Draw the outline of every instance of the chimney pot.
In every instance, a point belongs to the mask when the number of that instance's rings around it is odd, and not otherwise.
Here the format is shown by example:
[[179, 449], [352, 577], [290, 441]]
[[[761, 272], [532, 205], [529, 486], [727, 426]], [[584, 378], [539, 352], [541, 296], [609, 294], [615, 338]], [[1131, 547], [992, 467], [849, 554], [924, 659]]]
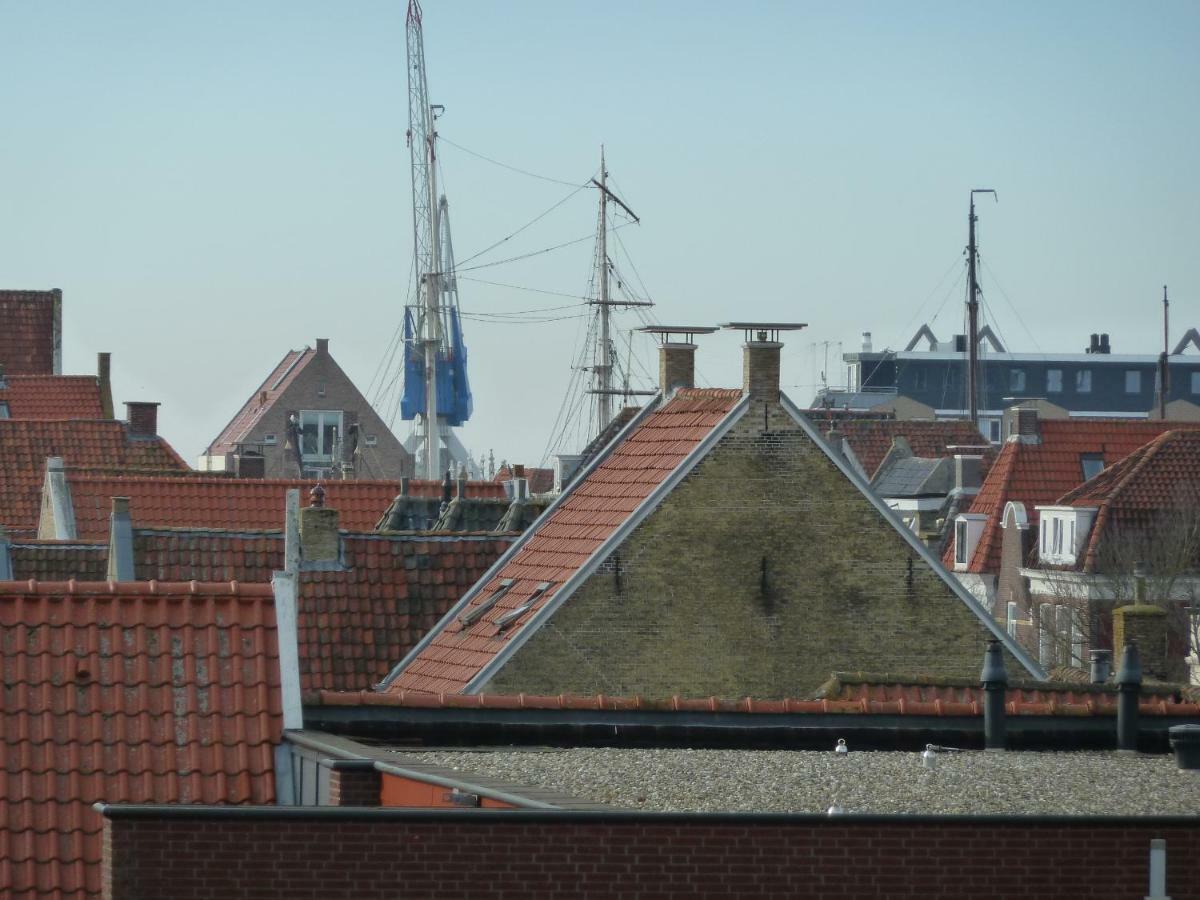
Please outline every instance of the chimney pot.
[[872, 334], [870, 331], [862, 332], [863, 343], [862, 341], [862, 351], [866, 353], [872, 352]]
[[157, 437], [157, 409], [161, 404], [157, 402], [133, 401], [126, 401], [126, 415], [130, 436], [141, 437]]
[[329, 338], [316, 338], [316, 352], [319, 354], [328, 354]]
[[325, 504], [325, 490], [319, 482], [310, 490], [310, 506], [314, 508], [323, 508]]

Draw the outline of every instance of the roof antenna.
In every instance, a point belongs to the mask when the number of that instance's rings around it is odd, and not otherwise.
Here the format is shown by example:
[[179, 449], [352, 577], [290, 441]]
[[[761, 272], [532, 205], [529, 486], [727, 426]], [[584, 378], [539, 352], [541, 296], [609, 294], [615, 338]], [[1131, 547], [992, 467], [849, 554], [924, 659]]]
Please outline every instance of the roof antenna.
[[1163, 285], [1163, 312], [1164, 338], [1163, 351], [1160, 357], [1159, 366], [1159, 412], [1161, 421], [1166, 419], [1167, 394], [1169, 387], [1169, 368], [1168, 364], [1169, 346], [1169, 305], [1167, 285]]

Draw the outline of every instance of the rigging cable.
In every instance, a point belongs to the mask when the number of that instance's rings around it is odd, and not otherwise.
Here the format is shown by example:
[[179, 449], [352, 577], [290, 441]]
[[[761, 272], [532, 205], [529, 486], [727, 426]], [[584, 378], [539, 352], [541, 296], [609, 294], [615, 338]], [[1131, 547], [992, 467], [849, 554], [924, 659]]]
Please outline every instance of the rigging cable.
[[456, 271], [465, 263], [470, 262], [487, 253], [518, 235], [548, 215], [589, 186], [585, 184], [578, 187], [570, 193], [555, 203], [550, 207], [511, 233], [482, 250], [467, 257], [456, 265]]
[[[586, 241], [595, 239], [595, 233], [593, 232], [584, 236], [549, 247], [497, 261], [461, 268], [456, 266], [456, 274], [466, 271], [473, 271], [518, 261], [554, 251]], [[632, 223], [624, 223], [615, 227], [620, 228]]]
[[1034, 335], [1027, 326], [1020, 314], [985, 259], [981, 257], [981, 262], [984, 267], [995, 284], [1011, 310], [1037, 350], [1038, 353], [1044, 354]]
[[467, 154], [497, 166], [529, 177], [548, 182], [567, 186], [580, 187], [590, 187], [590, 181], [586, 181], [581, 185], [575, 182], [545, 176], [509, 165], [489, 157], [453, 142], [439, 134], [437, 137], [439, 141]]

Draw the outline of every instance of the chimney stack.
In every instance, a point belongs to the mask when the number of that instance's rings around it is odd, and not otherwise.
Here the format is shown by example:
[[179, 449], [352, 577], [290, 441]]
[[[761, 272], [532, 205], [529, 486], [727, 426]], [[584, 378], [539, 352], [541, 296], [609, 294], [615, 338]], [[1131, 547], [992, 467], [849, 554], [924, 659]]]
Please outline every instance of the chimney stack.
[[718, 330], [714, 327], [691, 326], [653, 325], [641, 328], [638, 331], [656, 336], [660, 342], [659, 357], [659, 391], [666, 398], [679, 388], [690, 388], [695, 386], [695, 335], [708, 334]]
[[135, 580], [132, 524], [130, 510], [130, 497], [113, 497], [110, 518], [110, 536], [108, 548], [107, 580], [123, 582]]
[[867, 353], [872, 352], [872, 334], [870, 331], [862, 332], [862, 352]]
[[327, 355], [329, 346], [329, 338], [316, 338], [316, 352], [320, 355]]
[[99, 352], [97, 360], [97, 369], [101, 403], [102, 418], [111, 420], [115, 418], [111, 384], [111, 352]]
[[776, 323], [732, 322], [722, 325], [726, 329], [743, 331], [745, 337], [743, 361], [743, 392], [752, 398], [777, 402], [780, 394], [780, 364], [782, 343], [778, 335], [782, 331], [798, 330], [807, 326], [802, 323]]
[[129, 434], [134, 437], [157, 437], [157, 409], [161, 404], [157, 402], [133, 401], [126, 401], [126, 409]]
[[325, 569], [336, 568], [340, 559], [339, 515], [337, 510], [324, 506], [325, 489], [318, 483], [310, 493], [311, 504], [300, 511], [300, 523], [299, 530], [301, 558], [301, 567], [309, 569]]

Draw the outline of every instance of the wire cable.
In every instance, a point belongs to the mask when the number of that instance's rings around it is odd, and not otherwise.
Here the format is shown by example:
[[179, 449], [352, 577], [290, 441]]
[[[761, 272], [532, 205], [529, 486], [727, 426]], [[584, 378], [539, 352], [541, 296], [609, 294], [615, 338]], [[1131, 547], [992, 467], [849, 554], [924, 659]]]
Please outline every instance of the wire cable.
[[476, 259], [517, 236], [561, 206], [589, 185], [582, 185], [541, 213], [511, 233], [482, 250], [456, 263], [456, 271], [462, 271], [462, 265]]
[[437, 137], [438, 141], [477, 158], [502, 168], [539, 180], [567, 186], [580, 187], [587, 187], [591, 184], [589, 180], [581, 183], [559, 179], [537, 174], [499, 161], [453, 142], [439, 134]]

